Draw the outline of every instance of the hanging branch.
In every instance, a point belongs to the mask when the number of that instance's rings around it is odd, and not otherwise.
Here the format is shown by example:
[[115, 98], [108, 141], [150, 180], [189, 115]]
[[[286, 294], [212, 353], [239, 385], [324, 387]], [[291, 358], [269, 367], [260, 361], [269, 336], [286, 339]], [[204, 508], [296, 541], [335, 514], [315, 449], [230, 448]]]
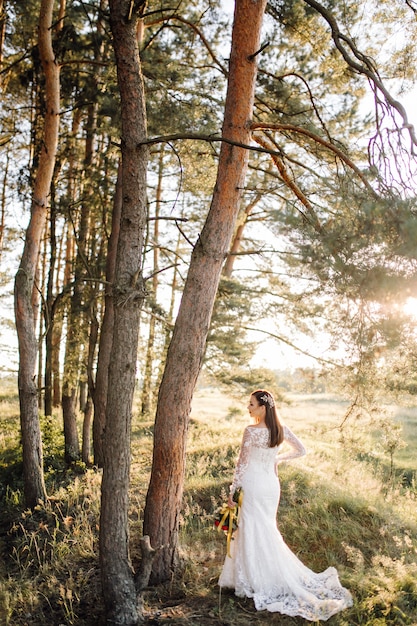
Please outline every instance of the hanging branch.
[[405, 0], [406, 5], [416, 14], [417, 12], [416, 2], [413, 0]]
[[254, 122], [251, 126], [252, 130], [275, 130], [283, 132], [290, 132], [303, 135], [309, 138], [331, 151], [337, 156], [350, 168], [351, 168], [360, 179], [368, 190], [375, 196], [376, 195], [375, 191], [371, 186], [361, 171], [346, 154], [332, 143], [321, 137], [315, 133], [301, 127], [289, 124], [276, 124], [260, 123]]
[[403, 121], [402, 128], [397, 130], [407, 129], [411, 143], [411, 152], [414, 157], [417, 153], [415, 149], [417, 146], [417, 136], [413, 125], [409, 122], [406, 111], [403, 105], [392, 96], [382, 81], [372, 60], [358, 49], [352, 39], [340, 31], [339, 27], [335, 18], [325, 7], [315, 0], [304, 0], [308, 5], [316, 10], [326, 21], [330, 27], [333, 40], [336, 47], [349, 67], [359, 74], [365, 75], [368, 79], [375, 90], [381, 92], [391, 108], [398, 112]]

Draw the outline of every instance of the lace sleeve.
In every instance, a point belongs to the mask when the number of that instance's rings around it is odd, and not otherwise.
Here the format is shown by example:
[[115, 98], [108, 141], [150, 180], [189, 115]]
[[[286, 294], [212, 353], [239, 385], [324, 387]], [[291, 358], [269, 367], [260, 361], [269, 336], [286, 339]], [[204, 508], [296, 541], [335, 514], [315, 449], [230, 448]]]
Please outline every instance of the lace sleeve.
[[291, 430], [285, 425], [284, 428], [284, 442], [289, 445], [291, 449], [287, 451], [277, 454], [275, 463], [277, 464], [286, 461], [299, 457], [306, 455], [306, 450], [303, 444]]
[[247, 427], [244, 432], [240, 450], [238, 459], [235, 470], [233, 481], [230, 487], [229, 491], [230, 495], [233, 495], [237, 488], [241, 487], [242, 478], [247, 468], [249, 459], [249, 455], [251, 444], [251, 438], [250, 429]]

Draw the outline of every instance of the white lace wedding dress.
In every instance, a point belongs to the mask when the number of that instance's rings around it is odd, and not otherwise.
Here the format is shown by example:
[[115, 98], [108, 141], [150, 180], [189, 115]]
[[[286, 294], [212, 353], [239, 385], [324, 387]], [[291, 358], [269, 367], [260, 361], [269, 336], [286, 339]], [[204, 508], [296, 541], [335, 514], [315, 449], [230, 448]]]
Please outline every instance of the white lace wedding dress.
[[305, 454], [304, 446], [288, 427], [284, 426], [285, 441], [292, 449], [279, 453], [279, 448], [268, 448], [269, 432], [266, 427], [248, 426], [244, 432], [242, 444], [231, 490], [242, 487], [243, 497], [238, 528], [231, 543], [231, 556], [226, 556], [219, 580], [220, 587], [233, 588], [236, 596], [253, 598], [256, 610], [266, 610], [293, 616], [300, 616], [310, 621], [325, 620], [353, 603], [349, 591], [341, 586], [336, 569], [332, 566], [321, 573], [315, 573], [303, 564], [285, 543], [277, 527], [276, 517], [280, 494], [280, 486], [276, 471], [276, 464]]

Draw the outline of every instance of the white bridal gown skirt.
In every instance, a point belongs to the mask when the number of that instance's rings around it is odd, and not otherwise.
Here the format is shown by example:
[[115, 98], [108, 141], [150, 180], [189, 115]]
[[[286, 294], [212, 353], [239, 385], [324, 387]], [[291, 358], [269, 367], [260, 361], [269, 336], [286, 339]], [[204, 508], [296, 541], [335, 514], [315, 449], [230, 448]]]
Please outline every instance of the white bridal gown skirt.
[[341, 586], [336, 569], [331, 567], [320, 573], [315, 573], [303, 564], [285, 543], [276, 525], [276, 515], [280, 493], [279, 482], [271, 467], [268, 455], [269, 451], [259, 449], [259, 454], [252, 458], [243, 480], [243, 501], [240, 514], [239, 526], [231, 543], [231, 557], [226, 557], [219, 581], [220, 587], [234, 588], [236, 596], [253, 598], [256, 610], [266, 610], [293, 616], [300, 616], [310, 621], [325, 620], [352, 604], [350, 592]]

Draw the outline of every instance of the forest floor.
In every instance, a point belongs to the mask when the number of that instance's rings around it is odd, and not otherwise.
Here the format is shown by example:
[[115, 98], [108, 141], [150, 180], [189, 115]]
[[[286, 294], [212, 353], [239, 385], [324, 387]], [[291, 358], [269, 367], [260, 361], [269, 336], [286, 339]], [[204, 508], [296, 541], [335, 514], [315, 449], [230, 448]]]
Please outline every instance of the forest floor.
[[[417, 626], [417, 496], [416, 479], [417, 407], [410, 405], [382, 406], [369, 417], [342, 425], [347, 404], [330, 395], [288, 395], [289, 402], [281, 407], [282, 417], [307, 446], [308, 455], [281, 468], [282, 495], [277, 522], [287, 543], [312, 570], [319, 571], [332, 564], [337, 567], [343, 584], [353, 592], [354, 606], [329, 620], [330, 626]], [[21, 472], [18, 403], [15, 393], [0, 391], [0, 626], [105, 626], [97, 551], [100, 492], [100, 472], [80, 467], [69, 471], [62, 466], [62, 438], [58, 419], [43, 423], [46, 478], [51, 501], [30, 512], [21, 506]], [[226, 550], [225, 537], [213, 527], [213, 512], [225, 500], [244, 426], [248, 423], [245, 397], [238, 402], [206, 387], [195, 394], [187, 450], [187, 473], [180, 527], [181, 567], [172, 582], [147, 589], [144, 595], [145, 625], [224, 626], [299, 626], [310, 623], [302, 619], [255, 611], [252, 600], [236, 598], [231, 591], [219, 590], [217, 582]], [[140, 561], [138, 542], [151, 461], [153, 422], [135, 417], [133, 426], [130, 513], [130, 533], [132, 564], [135, 569]]]

